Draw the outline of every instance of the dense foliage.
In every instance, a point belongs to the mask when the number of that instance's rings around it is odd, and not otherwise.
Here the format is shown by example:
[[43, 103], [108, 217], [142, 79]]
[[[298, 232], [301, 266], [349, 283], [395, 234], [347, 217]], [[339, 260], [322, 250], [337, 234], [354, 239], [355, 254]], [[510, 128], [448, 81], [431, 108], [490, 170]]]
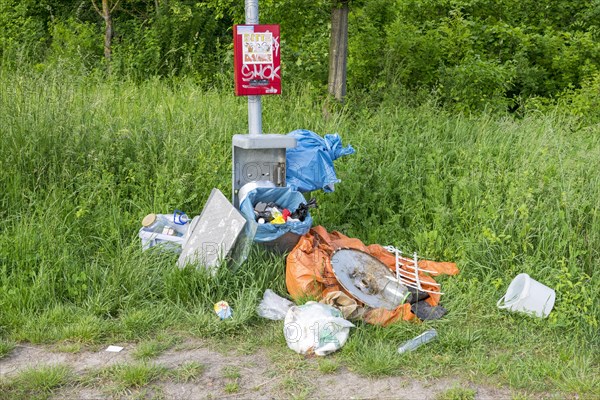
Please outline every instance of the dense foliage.
[[[376, 101], [389, 94], [422, 94], [456, 110], [522, 110], [527, 107], [538, 108], [558, 99], [571, 111], [583, 115], [593, 115], [598, 108], [597, 94], [600, 89], [600, 5], [599, 1], [501, 0], [355, 0], [350, 3], [348, 76], [349, 93], [365, 92]], [[113, 12], [115, 32], [111, 73], [143, 80], [153, 76], [163, 77], [189, 75], [206, 84], [232, 84], [231, 25], [243, 22], [243, 0], [123, 0]], [[3, 66], [33, 65], [41, 69], [54, 65], [79, 71], [107, 70], [103, 59], [103, 20], [94, 10], [91, 0], [0, 0], [0, 49]], [[284, 85], [296, 81], [309, 81], [321, 88], [326, 82], [331, 0], [322, 0], [299, 3], [293, 0], [262, 0], [260, 4], [261, 22], [281, 24]]]

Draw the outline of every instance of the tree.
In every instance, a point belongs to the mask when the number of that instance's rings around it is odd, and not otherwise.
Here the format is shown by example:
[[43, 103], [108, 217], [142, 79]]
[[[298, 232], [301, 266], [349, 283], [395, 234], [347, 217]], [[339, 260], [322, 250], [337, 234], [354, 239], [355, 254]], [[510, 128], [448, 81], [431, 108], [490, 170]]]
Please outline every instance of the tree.
[[348, 47], [348, 26], [349, 0], [333, 0], [331, 15], [331, 29], [329, 59], [328, 90], [330, 94], [334, 96], [337, 101], [343, 102], [346, 92], [346, 78]]
[[112, 40], [114, 33], [113, 27], [112, 14], [120, 2], [120, 0], [116, 0], [111, 6], [111, 0], [102, 0], [102, 12], [98, 7], [95, 2], [95, 0], [91, 0], [93, 6], [97, 13], [104, 19], [105, 25], [104, 48], [104, 55], [106, 60], [109, 61], [111, 60], [112, 50]]

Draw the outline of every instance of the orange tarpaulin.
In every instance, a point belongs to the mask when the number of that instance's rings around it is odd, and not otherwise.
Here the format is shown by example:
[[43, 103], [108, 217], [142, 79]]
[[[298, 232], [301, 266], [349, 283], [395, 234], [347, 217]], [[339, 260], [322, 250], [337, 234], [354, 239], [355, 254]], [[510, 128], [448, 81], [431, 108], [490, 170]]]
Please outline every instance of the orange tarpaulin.
[[[334, 274], [331, 264], [331, 256], [337, 249], [344, 248], [360, 250], [374, 256], [395, 272], [396, 258], [394, 254], [377, 244], [366, 246], [358, 239], [348, 237], [336, 231], [328, 232], [321, 225], [311, 229], [307, 234], [303, 236], [287, 258], [286, 265], [286, 283], [288, 291], [294, 300], [306, 297], [312, 297], [320, 299], [332, 292], [341, 291], [350, 295], [338, 282]], [[380, 308], [369, 310], [364, 317], [365, 322], [386, 326], [399, 320], [411, 320], [417, 317], [411, 312], [411, 304], [405, 303], [392, 310]], [[419, 260], [418, 267], [432, 271], [431, 275], [436, 276], [443, 274], [448, 275], [456, 275], [459, 271], [454, 263]], [[439, 292], [439, 287], [430, 284], [435, 282], [433, 277], [419, 270], [419, 279], [423, 288], [429, 290]], [[436, 306], [440, 298], [440, 294], [431, 294], [425, 301], [432, 306]], [[401, 269], [408, 272], [415, 272], [406, 265], [412, 265], [400, 259]]]

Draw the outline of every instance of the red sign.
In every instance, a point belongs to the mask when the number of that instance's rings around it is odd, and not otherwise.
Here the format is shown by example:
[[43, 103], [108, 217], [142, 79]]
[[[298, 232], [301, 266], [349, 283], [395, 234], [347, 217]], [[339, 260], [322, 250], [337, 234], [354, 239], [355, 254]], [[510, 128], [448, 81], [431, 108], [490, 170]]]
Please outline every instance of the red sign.
[[279, 31], [279, 25], [235, 25], [233, 30], [234, 38], [234, 63], [235, 95], [240, 96], [281, 94]]

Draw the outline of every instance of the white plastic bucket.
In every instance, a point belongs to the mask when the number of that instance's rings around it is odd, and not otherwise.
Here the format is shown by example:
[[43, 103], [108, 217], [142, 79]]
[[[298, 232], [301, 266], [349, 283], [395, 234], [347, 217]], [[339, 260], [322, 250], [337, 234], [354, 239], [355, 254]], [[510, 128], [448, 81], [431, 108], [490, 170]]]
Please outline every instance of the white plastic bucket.
[[531, 314], [541, 318], [547, 317], [553, 308], [555, 301], [555, 291], [535, 280], [525, 273], [521, 273], [515, 277], [509, 286], [506, 293], [497, 303], [498, 308], [503, 309]]

